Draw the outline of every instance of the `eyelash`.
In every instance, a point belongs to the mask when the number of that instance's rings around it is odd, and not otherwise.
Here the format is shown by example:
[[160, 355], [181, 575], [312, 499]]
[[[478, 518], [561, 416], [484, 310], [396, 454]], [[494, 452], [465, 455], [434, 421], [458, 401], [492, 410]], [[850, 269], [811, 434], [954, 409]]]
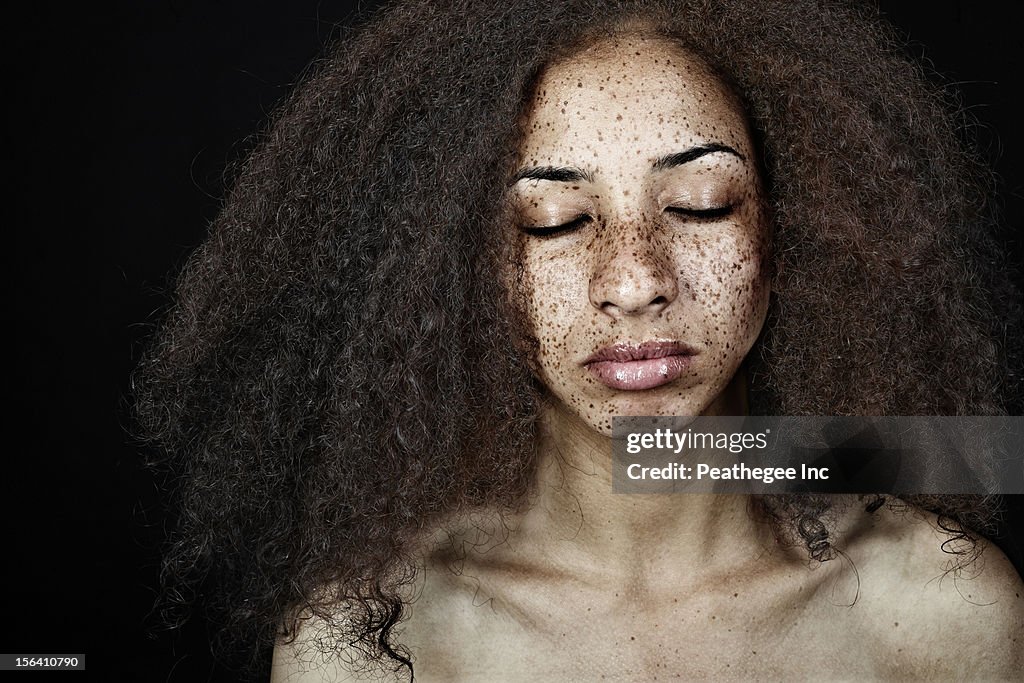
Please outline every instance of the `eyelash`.
[[[733, 205], [706, 209], [694, 209], [682, 207], [666, 207], [665, 211], [671, 213], [685, 217], [692, 220], [703, 221], [711, 221], [728, 216], [734, 211]], [[523, 230], [534, 237], [549, 237], [569, 232], [591, 222], [592, 218], [588, 215], [582, 215], [571, 221], [553, 226], [523, 226]]]
[[559, 225], [551, 226], [523, 226], [523, 230], [532, 236], [541, 237], [548, 237], [572, 231], [592, 221], [590, 215], [582, 215], [573, 220]]
[[666, 207], [665, 211], [693, 220], [704, 221], [710, 221], [725, 217], [731, 214], [734, 209], [734, 205], [728, 205], [724, 206], [707, 209], [694, 209], [682, 207]]

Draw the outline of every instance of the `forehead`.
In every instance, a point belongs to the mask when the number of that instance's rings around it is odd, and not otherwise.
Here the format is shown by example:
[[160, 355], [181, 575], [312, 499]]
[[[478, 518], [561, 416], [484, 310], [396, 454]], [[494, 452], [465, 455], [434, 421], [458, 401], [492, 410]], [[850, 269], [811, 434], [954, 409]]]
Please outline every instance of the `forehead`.
[[525, 113], [526, 135], [521, 156], [524, 163], [537, 156], [537, 163], [558, 161], [557, 157], [573, 156], [578, 160], [581, 152], [595, 153], [595, 149], [581, 150], [580, 146], [604, 148], [606, 143], [639, 146], [663, 146], [666, 150], [711, 141], [732, 145], [750, 153], [746, 119], [736, 99], [725, 85], [699, 58], [668, 39], [636, 35], [604, 40], [577, 54], [549, 65], [541, 74]]

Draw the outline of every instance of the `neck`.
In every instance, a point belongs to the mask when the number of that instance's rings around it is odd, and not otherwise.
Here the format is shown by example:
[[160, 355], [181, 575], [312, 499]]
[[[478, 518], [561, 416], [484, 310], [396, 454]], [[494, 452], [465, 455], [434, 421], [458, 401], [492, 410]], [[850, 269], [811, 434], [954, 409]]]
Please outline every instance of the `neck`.
[[[536, 492], [517, 527], [517, 545], [524, 550], [532, 549], [560, 564], [595, 567], [614, 577], [629, 577], [636, 581], [638, 570], [670, 582], [681, 576], [693, 577], [759, 555], [764, 550], [762, 529], [750, 515], [747, 496], [684, 494], [612, 494], [611, 438], [599, 433], [558, 403], [546, 407], [541, 420]], [[740, 376], [704, 414], [742, 414], [745, 408], [745, 390]]]

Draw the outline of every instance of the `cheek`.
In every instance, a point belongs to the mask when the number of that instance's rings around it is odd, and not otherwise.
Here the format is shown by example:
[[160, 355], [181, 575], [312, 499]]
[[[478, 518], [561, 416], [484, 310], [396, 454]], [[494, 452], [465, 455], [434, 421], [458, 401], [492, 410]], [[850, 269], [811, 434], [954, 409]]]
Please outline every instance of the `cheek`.
[[706, 255], [699, 269], [701, 273], [697, 295], [707, 311], [710, 334], [727, 337], [728, 350], [739, 350], [745, 353], [760, 332], [766, 314], [769, 290], [767, 252], [764, 243], [741, 234], [732, 235], [724, 234], [705, 245], [700, 251]]
[[585, 283], [582, 264], [579, 258], [563, 251], [528, 244], [524, 251], [525, 272], [523, 285], [525, 289], [529, 320], [534, 334], [539, 344], [539, 361], [543, 365], [560, 355], [565, 346], [579, 307], [581, 281]]
[[748, 240], [739, 240], [734, 243], [731, 250], [720, 260], [714, 284], [720, 291], [718, 304], [723, 326], [743, 353], [747, 352], [761, 331], [768, 308], [768, 296], [769, 288], [766, 252], [762, 243]]

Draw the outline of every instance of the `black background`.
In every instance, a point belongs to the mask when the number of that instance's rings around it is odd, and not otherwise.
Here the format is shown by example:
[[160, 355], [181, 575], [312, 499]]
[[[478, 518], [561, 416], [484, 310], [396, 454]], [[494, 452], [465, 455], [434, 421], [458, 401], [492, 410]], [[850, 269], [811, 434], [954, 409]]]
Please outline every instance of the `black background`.
[[[3, 213], [7, 335], [15, 341], [9, 353], [8, 432], [0, 490], [4, 502], [3, 617], [0, 652], [88, 653], [88, 668], [102, 680], [198, 681], [235, 679], [209, 658], [204, 623], [195, 623], [177, 638], [148, 636], [146, 621], [157, 581], [158, 547], [165, 533], [154, 479], [140, 467], [126, 412], [128, 377], [153, 324], [167, 304], [166, 280], [204, 237], [224, 195], [224, 169], [251, 147], [251, 138], [303, 69], [335, 35], [334, 23], [351, 18], [357, 6], [349, 2], [178, 2], [80, 3], [70, 8], [40, 4], [16, 20], [7, 18], [3, 143], [9, 172]], [[882, 8], [912, 42], [911, 51], [956, 85], [979, 124], [975, 134], [1000, 174], [1007, 244], [1021, 264], [1024, 193], [1019, 97], [1022, 63], [1021, 11], [1011, 2], [899, 2], [883, 1]], [[1002, 544], [1021, 569], [1022, 504], [1015, 499]]]

